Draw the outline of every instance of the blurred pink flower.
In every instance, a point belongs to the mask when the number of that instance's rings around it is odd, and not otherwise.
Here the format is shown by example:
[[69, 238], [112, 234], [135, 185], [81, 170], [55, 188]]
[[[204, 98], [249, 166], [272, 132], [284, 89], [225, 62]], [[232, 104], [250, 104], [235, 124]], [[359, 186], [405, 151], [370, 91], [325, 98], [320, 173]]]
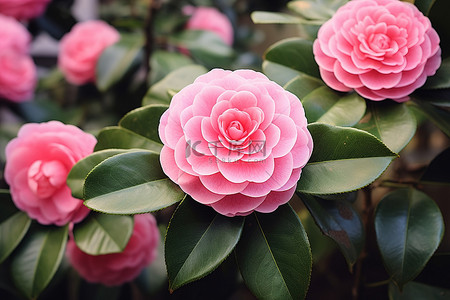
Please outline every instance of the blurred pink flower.
[[16, 102], [21, 102], [31, 100], [33, 96], [37, 82], [37, 77], [36, 68], [34, 63], [30, 56], [18, 53], [12, 50], [7, 51], [5, 50], [0, 50], [0, 98], [4, 98]]
[[439, 45], [439, 37], [428, 19], [413, 4], [396, 0], [355, 0], [349, 2], [338, 9], [334, 16], [320, 28], [317, 39], [314, 43], [314, 50], [315, 58], [320, 68], [322, 78], [330, 87], [339, 91], [349, 91], [353, 89], [362, 96], [372, 100], [383, 100], [389, 98], [401, 103], [409, 99], [408, 95], [425, 83], [427, 76], [434, 75], [441, 62], [441, 51]]
[[0, 52], [10, 50], [22, 54], [28, 54], [31, 40], [31, 36], [27, 29], [19, 22], [15, 19], [11, 17], [5, 16], [0, 14]]
[[105, 22], [100, 20], [86, 21], [75, 25], [70, 32], [65, 35], [61, 40], [60, 45], [60, 52], [58, 58], [58, 65], [68, 81], [73, 84], [79, 85], [91, 82], [95, 82], [96, 70], [96, 64], [103, 50], [109, 46], [117, 42], [120, 38], [120, 34], [116, 29]]
[[215, 8], [211, 7], [206, 7], [202, 6], [198, 7], [187, 6], [183, 10], [186, 14], [191, 15], [186, 25], [186, 29], [197, 30], [201, 30], [210, 31], [215, 33], [220, 36], [224, 43], [230, 46], [233, 44], [233, 28], [231, 23], [227, 17], [222, 13]]
[[124, 251], [120, 253], [114, 253], [94, 256], [81, 251], [77, 246], [73, 238], [68, 241], [66, 253], [72, 265], [85, 280], [94, 283], [100, 283], [110, 286], [118, 285], [132, 280], [138, 276], [142, 270], [152, 262], [156, 257], [158, 253], [157, 251], [160, 240], [160, 236], [155, 219], [151, 214], [134, 215], [134, 227], [132, 235]]
[[28, 20], [39, 16], [43, 14], [48, 4], [52, 0], [0, 0], [0, 14], [11, 16], [19, 20]]
[[225, 216], [247, 215], [254, 211], [263, 212], [272, 212], [280, 205], [289, 201], [293, 194], [302, 169], [311, 156], [313, 142], [307, 127], [307, 122], [300, 100], [261, 73], [249, 70], [228, 71], [215, 69], [197, 78], [194, 83], [184, 88], [173, 97], [169, 108], [160, 119], [159, 134], [164, 145], [160, 157], [162, 167], [165, 173], [196, 201], [209, 206]]
[[81, 200], [76, 199], [71, 196], [71, 191], [66, 184], [66, 178], [73, 165], [79, 160], [92, 153], [97, 140], [93, 136], [72, 125], [66, 125], [57, 121], [38, 124], [32, 123], [23, 125], [19, 131], [17, 137], [10, 141], [6, 147], [6, 163], [4, 177], [9, 186], [13, 201], [18, 208], [24, 211], [32, 218], [45, 225], [52, 224], [61, 226], [71, 222], [79, 222], [89, 213], [89, 209], [84, 206]]

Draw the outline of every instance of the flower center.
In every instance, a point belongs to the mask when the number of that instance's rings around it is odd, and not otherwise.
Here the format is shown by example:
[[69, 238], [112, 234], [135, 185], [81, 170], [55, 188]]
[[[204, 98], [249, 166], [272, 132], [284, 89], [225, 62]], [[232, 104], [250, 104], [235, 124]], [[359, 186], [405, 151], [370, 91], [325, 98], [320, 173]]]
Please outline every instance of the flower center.
[[28, 170], [28, 185], [30, 189], [37, 197], [42, 198], [47, 198], [54, 194], [56, 190], [57, 190], [65, 183], [67, 175], [67, 170], [61, 162], [57, 161], [50, 161], [46, 162], [41, 160], [38, 160], [33, 163]]
[[249, 136], [256, 130], [259, 123], [251, 118], [249, 114], [236, 108], [232, 108], [227, 110], [219, 116], [218, 120], [218, 124], [220, 132], [224, 139], [230, 143], [236, 146], [246, 144]]
[[390, 48], [390, 39], [387, 35], [379, 33], [371, 36], [369, 40], [373, 50], [377, 51], [381, 50], [385, 50], [389, 48]]

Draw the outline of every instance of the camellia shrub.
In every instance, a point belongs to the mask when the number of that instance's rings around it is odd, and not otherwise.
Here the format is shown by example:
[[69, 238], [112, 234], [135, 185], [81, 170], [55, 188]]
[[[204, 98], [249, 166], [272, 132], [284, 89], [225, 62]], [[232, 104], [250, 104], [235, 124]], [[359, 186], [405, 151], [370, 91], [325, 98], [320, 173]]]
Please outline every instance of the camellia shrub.
[[[287, 2], [284, 12], [270, 10], [274, 2], [256, 1], [114, 1], [99, 4], [99, 20], [66, 23], [57, 18], [71, 5], [63, 1], [33, 1], [49, 9], [34, 16], [40, 19], [26, 27], [11, 17], [0, 16], [0, 57], [0, 112], [9, 118], [1, 121], [0, 144], [3, 148], [0, 199], [0, 299], [361, 299], [450, 299], [450, 245], [444, 227], [450, 213], [448, 204], [450, 156], [450, 27], [446, 19], [450, 4], [448, 0], [297, 0]], [[26, 62], [11, 63], [13, 56], [28, 57], [31, 34], [45, 30], [59, 40], [58, 55], [36, 85], [27, 85]], [[265, 28], [276, 30], [269, 47], [260, 55], [253, 49]], [[0, 11], [9, 5], [13, 1], [0, 0]], [[45, 20], [55, 21], [50, 31]]]

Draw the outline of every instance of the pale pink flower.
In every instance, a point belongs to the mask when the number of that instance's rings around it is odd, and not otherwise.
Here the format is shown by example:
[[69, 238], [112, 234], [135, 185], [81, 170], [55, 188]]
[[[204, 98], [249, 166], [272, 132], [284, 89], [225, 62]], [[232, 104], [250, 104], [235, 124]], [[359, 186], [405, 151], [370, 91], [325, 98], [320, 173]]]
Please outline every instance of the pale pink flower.
[[409, 99], [408, 95], [424, 84], [428, 76], [434, 75], [441, 62], [441, 50], [439, 46], [439, 37], [428, 19], [413, 4], [396, 0], [353, 0], [339, 8], [333, 17], [321, 26], [314, 47], [315, 58], [320, 68], [322, 79], [332, 88], [339, 91], [349, 91], [353, 89], [363, 97], [377, 101], [389, 98], [401, 103]]
[[94, 256], [81, 251], [77, 246], [72, 237], [68, 242], [66, 253], [72, 265], [85, 280], [94, 283], [100, 283], [110, 286], [118, 285], [132, 280], [138, 276], [142, 270], [152, 262], [156, 257], [158, 253], [158, 247], [160, 240], [160, 234], [154, 217], [150, 214], [134, 215], [134, 226], [132, 235], [126, 247], [123, 252], [100, 255]]
[[301, 103], [297, 97], [284, 89], [261, 73], [249, 70], [226, 71], [219, 68], [197, 78], [194, 83], [184, 88], [173, 97], [169, 108], [160, 119], [159, 134], [164, 145], [160, 157], [162, 167], [165, 173], [196, 201], [209, 206], [225, 216], [247, 215], [254, 211], [263, 212], [272, 212], [280, 205], [289, 201], [293, 194], [303, 166], [307, 163], [312, 152], [313, 142], [307, 127], [307, 123]]
[[231, 23], [229, 19], [222, 13], [214, 7], [206, 7], [204, 6], [196, 7], [189, 6], [184, 8], [184, 13], [191, 15], [186, 25], [187, 29], [195, 30], [199, 30], [210, 31], [220, 36], [224, 43], [230, 46], [233, 44], [233, 28]]
[[12, 50], [0, 51], [0, 98], [4, 98], [16, 102], [21, 102], [31, 100], [33, 96], [37, 82], [37, 76], [36, 67], [31, 57], [25, 54], [18, 53]]
[[48, 4], [52, 0], [0, 0], [0, 14], [11, 16], [19, 20], [28, 20], [39, 16], [43, 14]]
[[18, 208], [24, 211], [32, 218], [45, 225], [50, 224], [61, 226], [71, 222], [79, 222], [88, 214], [89, 209], [84, 206], [81, 200], [71, 197], [71, 191], [66, 183], [67, 176], [73, 165], [79, 160], [92, 153], [97, 140], [93, 136], [72, 125], [66, 125], [57, 121], [53, 121], [45, 123], [31, 123], [23, 125], [19, 131], [18, 136], [9, 142], [6, 147], [6, 163], [4, 175], [6, 181], [9, 185], [13, 201]]
[[58, 65], [68, 81], [73, 84], [79, 85], [91, 82], [95, 82], [96, 76], [96, 64], [104, 49], [117, 42], [120, 38], [120, 34], [116, 29], [105, 22], [100, 20], [95, 20], [91, 21], [87, 21], [76, 24], [61, 40], [60, 45], [60, 52], [58, 58]]
[[5, 51], [13, 51], [17, 53], [24, 54], [28, 54], [31, 40], [31, 36], [27, 29], [22, 24], [12, 17], [6, 16], [0, 14], [0, 52]]

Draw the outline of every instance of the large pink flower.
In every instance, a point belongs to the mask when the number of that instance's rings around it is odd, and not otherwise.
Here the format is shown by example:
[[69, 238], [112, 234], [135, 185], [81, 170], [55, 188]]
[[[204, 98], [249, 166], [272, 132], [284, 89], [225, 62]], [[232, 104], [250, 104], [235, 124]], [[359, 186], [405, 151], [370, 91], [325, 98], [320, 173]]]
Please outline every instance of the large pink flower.
[[434, 75], [441, 62], [441, 51], [439, 45], [439, 37], [428, 19], [413, 4], [396, 0], [353, 0], [339, 8], [335, 15], [320, 28], [317, 39], [314, 43], [314, 50], [315, 58], [320, 68], [322, 78], [330, 87], [339, 91], [348, 91], [353, 89], [364, 97], [373, 100], [383, 100], [389, 98], [399, 102], [408, 101], [408, 95], [425, 83], [427, 76]]
[[11, 195], [15, 205], [41, 224], [54, 224], [60, 226], [72, 222], [77, 222], [83, 219], [90, 211], [82, 203], [82, 201], [72, 197], [70, 189], [66, 184], [66, 178], [73, 165], [79, 160], [92, 153], [97, 140], [93, 136], [72, 125], [65, 125], [57, 121], [39, 124], [33, 123], [25, 124], [19, 131], [18, 136], [9, 142], [6, 148], [6, 154], [5, 179], [10, 186]]
[[75, 25], [70, 32], [65, 35], [61, 40], [60, 45], [60, 52], [58, 58], [58, 66], [64, 74], [67, 80], [71, 83], [78, 85], [90, 82], [95, 82], [96, 70], [96, 65], [99, 58], [104, 49], [120, 40], [120, 34], [116, 29], [105, 22], [100, 20], [94, 20], [92, 21], [86, 21]]
[[21, 102], [31, 100], [33, 96], [37, 82], [37, 76], [36, 67], [31, 57], [25, 54], [18, 53], [13, 50], [0, 51], [0, 98], [4, 98], [16, 102]]
[[199, 202], [211, 206], [218, 212], [226, 216], [247, 215], [253, 211], [272, 212], [280, 205], [289, 201], [293, 194], [303, 166], [307, 163], [312, 151], [312, 139], [308, 130], [303, 108], [298, 98], [267, 78], [263, 74], [249, 70], [228, 71], [215, 69], [197, 78], [194, 83], [186, 87], [174, 96], [169, 108], [160, 119], [159, 134], [164, 144], [160, 158], [164, 172], [186, 192]]
[[43, 14], [48, 4], [52, 0], [0, 0], [0, 14], [11, 16], [19, 20], [28, 20], [39, 16]]
[[31, 38], [31, 36], [27, 29], [19, 22], [15, 19], [11, 17], [5, 16], [0, 14], [0, 52], [10, 50], [22, 54], [28, 54]]
[[73, 266], [83, 278], [90, 282], [97, 283], [101, 283], [109, 286], [118, 285], [132, 280], [139, 275], [141, 271], [155, 259], [158, 253], [158, 246], [160, 239], [159, 231], [157, 227], [155, 218], [150, 214], [134, 215], [134, 227], [132, 235], [126, 247], [123, 252], [95, 256], [82, 252], [76, 245], [74, 240], [70, 239], [67, 245], [66, 254]]
[[231, 23], [229, 19], [222, 13], [213, 7], [207, 7], [203, 6], [197, 7], [188, 6], [184, 8], [184, 13], [191, 15], [191, 16], [186, 24], [186, 29], [197, 30], [201, 30], [210, 31], [215, 33], [220, 36], [224, 43], [230, 46], [233, 44], [233, 28]]

